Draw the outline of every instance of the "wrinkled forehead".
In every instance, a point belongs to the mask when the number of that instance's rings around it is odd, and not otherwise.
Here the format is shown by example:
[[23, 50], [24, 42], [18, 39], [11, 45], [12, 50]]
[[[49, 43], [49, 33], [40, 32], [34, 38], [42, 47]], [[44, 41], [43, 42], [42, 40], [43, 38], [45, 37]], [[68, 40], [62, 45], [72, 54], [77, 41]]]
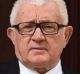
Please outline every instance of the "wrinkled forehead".
[[[56, 1], [55, 3], [55, 1], [51, 3], [52, 2], [47, 2], [44, 0], [39, 0], [44, 2], [39, 2], [43, 4], [41, 5], [42, 4], [38, 5], [37, 6], [38, 2], [35, 2], [36, 4], [35, 3], [34, 5], [34, 0], [31, 1], [29, 0], [31, 2], [22, 2], [20, 5], [20, 9], [19, 7], [18, 12], [16, 18], [16, 23], [26, 22], [37, 21], [37, 22], [44, 21], [48, 21], [55, 22], [60, 21], [60, 17], [61, 19], [60, 14]], [[37, 1], [38, 0], [36, 0], [36, 1]], [[32, 1], [33, 1], [33, 2], [32, 3]]]

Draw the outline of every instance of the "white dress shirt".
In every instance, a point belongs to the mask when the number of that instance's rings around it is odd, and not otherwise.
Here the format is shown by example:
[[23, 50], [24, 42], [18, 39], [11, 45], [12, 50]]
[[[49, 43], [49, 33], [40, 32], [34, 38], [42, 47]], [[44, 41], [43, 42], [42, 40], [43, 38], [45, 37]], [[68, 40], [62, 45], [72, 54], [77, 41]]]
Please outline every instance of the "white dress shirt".
[[[30, 69], [26, 67], [19, 61], [20, 73], [21, 74], [40, 74], [38, 72]], [[59, 61], [57, 65], [53, 68], [47, 72], [43, 74], [62, 74], [62, 72], [61, 61]]]

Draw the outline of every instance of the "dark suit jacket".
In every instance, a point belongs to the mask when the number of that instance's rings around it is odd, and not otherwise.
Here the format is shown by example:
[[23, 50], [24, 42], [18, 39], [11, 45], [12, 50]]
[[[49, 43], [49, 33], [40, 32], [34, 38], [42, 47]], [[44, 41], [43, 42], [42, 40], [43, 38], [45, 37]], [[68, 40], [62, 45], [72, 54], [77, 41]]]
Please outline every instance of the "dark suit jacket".
[[[4, 63], [0, 63], [0, 74], [20, 74], [19, 65], [17, 60], [13, 60], [15, 61], [12, 61]], [[80, 73], [74, 73], [73, 71], [73, 73], [66, 69], [65, 69], [63, 65], [62, 66], [62, 67], [64, 74], [80, 74]]]

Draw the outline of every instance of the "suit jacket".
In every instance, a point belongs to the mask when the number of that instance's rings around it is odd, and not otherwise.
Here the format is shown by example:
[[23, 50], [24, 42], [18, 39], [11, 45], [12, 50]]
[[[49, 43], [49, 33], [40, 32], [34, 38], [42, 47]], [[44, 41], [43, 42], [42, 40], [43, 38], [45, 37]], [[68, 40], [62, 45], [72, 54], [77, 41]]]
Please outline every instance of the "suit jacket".
[[[19, 65], [17, 60], [13, 60], [15, 61], [12, 61], [4, 63], [0, 63], [0, 74], [20, 74], [20, 72]], [[64, 67], [62, 63], [62, 65], [63, 73], [66, 74], [80, 74], [80, 73], [77, 73], [71, 72]]]

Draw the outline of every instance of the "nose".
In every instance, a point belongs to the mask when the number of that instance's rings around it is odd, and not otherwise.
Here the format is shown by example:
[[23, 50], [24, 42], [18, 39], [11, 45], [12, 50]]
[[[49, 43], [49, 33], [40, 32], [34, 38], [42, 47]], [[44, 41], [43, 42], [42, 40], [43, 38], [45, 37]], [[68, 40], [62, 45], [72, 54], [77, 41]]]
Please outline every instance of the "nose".
[[37, 28], [34, 33], [32, 37], [32, 40], [37, 42], [41, 42], [45, 40], [45, 36], [44, 35], [41, 31], [40, 28]]

